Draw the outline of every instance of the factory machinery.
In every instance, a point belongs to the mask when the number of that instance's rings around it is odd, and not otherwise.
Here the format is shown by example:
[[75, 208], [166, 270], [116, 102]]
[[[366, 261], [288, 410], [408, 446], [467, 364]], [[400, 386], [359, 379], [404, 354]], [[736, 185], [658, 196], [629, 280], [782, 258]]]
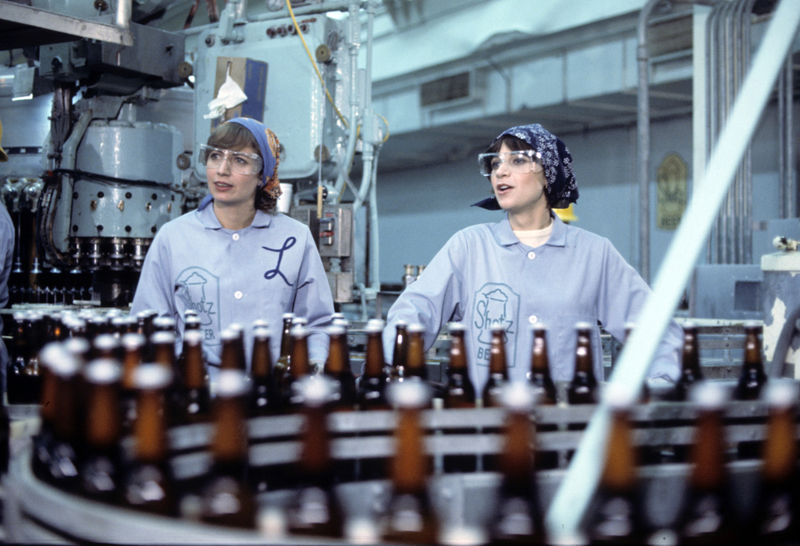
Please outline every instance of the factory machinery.
[[[273, 3], [258, 17], [247, 16], [245, 2], [228, 2], [217, 23], [179, 34], [136, 23], [164, 9], [166, 3], [135, 4], [132, 22], [116, 28], [108, 4], [97, 5], [100, 16], [84, 22], [84, 27], [102, 34], [100, 39], [81, 39], [80, 31], [70, 28], [73, 7], [65, 3], [55, 29], [76, 34], [54, 37], [31, 24], [52, 12], [4, 2], [0, 18], [9, 29], [2, 46], [18, 52], [38, 36], [41, 42], [24, 50], [29, 64], [14, 71], [14, 94], [36, 94], [52, 89], [52, 106], [46, 112], [39, 101], [14, 103], [1, 113], [6, 135], [31, 146], [9, 148], [10, 161], [0, 168], [3, 198], [18, 230], [11, 303], [72, 304], [75, 299], [107, 307], [129, 306], [146, 252], [155, 233], [165, 223], [194, 208], [205, 193], [205, 173], [196, 152], [216, 125], [237, 115], [263, 120], [278, 136], [282, 147], [279, 174], [285, 196], [280, 207], [309, 226], [317, 239], [336, 302], [376, 297], [377, 275], [377, 223], [361, 209], [356, 239], [354, 218], [364, 204], [375, 210], [373, 185], [378, 149], [389, 128], [370, 108], [369, 69], [358, 69], [362, 14], [374, 15], [374, 3], [355, 0], [348, 2], [295, 2], [290, 14], [282, 2]], [[363, 174], [360, 185], [352, 182], [349, 175], [358, 151]], [[118, 9], [131, 17], [131, 3], [122, 2]], [[43, 141], [35, 141], [43, 126], [50, 126]], [[355, 242], [362, 246], [357, 268]], [[349, 204], [342, 199], [350, 191]]]

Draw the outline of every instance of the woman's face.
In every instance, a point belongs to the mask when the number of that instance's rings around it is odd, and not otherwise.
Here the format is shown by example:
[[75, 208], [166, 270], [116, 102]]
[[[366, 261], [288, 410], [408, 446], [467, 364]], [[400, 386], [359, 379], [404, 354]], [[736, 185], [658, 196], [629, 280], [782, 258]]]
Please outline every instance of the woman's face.
[[[544, 172], [540, 168], [540, 172], [514, 173], [510, 172], [505, 161], [492, 173], [490, 178], [495, 196], [501, 208], [511, 214], [524, 213], [529, 213], [539, 209], [547, 210], [548, 205], [545, 193], [547, 182]], [[501, 147], [499, 153], [501, 158], [512, 151], [505, 143]]]
[[[236, 157], [229, 153], [224, 160], [216, 167], [206, 166], [206, 171], [209, 191], [214, 198], [215, 206], [240, 206], [249, 204], [250, 207], [255, 208], [255, 193], [262, 178], [260, 173], [241, 174], [231, 169], [231, 162], [238, 161]], [[235, 151], [250, 154], [258, 154], [250, 145]]]

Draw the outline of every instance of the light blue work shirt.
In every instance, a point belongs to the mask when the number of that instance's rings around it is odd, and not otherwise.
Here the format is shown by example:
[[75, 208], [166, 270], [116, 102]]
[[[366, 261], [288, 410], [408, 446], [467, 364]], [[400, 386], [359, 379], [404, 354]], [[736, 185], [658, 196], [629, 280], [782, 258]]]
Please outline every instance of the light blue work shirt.
[[309, 356], [312, 361], [324, 362], [327, 356], [329, 339], [323, 329], [330, 324], [333, 307], [332, 295], [323, 265], [311, 233], [307, 226], [283, 214], [258, 212], [250, 226], [240, 230], [231, 230], [222, 227], [211, 206], [205, 206], [167, 223], [158, 231], [146, 256], [130, 314], [149, 309], [176, 320], [178, 353], [184, 329], [184, 313], [188, 308], [197, 311], [206, 337], [203, 346], [213, 380], [220, 361], [221, 345], [220, 332], [234, 322], [245, 327], [248, 363], [252, 349], [252, 322], [262, 318], [269, 322], [273, 335], [271, 342], [273, 361], [279, 357], [282, 314], [289, 312], [307, 319], [309, 330]]
[[[457, 232], [433, 258], [418, 280], [405, 289], [390, 309], [383, 337], [386, 360], [391, 361], [397, 320], [423, 324], [426, 348], [431, 348], [443, 325], [450, 321], [461, 321], [467, 328], [465, 338], [470, 374], [478, 390], [482, 388], [488, 375], [491, 324], [500, 323], [506, 327], [506, 351], [511, 380], [523, 380], [530, 370], [532, 339], [531, 324], [543, 323], [548, 327], [547, 338], [551, 374], [554, 380], [570, 380], [574, 373], [576, 336], [575, 323], [587, 322], [593, 325], [592, 340], [595, 374], [599, 382], [603, 380], [602, 352], [598, 322], [618, 340], [624, 339], [626, 324], [635, 322], [650, 289], [639, 275], [616, 250], [608, 239], [564, 223], [552, 213], [554, 223], [551, 236], [545, 244], [535, 248], [522, 244], [512, 230], [507, 216], [499, 223], [475, 225]], [[679, 375], [679, 352], [682, 346], [682, 329], [673, 321], [665, 335], [648, 376], [676, 380]]]

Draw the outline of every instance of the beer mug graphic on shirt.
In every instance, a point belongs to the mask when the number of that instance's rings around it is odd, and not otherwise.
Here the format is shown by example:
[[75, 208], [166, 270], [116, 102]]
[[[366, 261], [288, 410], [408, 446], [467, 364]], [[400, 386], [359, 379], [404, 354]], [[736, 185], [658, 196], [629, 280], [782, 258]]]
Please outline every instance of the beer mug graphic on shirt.
[[516, 323], [519, 312], [520, 298], [511, 288], [504, 284], [494, 283], [487, 283], [475, 293], [473, 316], [473, 325], [480, 330], [477, 338], [478, 346], [478, 360], [484, 360], [488, 358], [488, 349], [491, 344], [491, 325], [496, 324], [502, 324], [506, 331], [506, 342], [508, 343], [510, 337], [516, 334], [513, 327]]
[[176, 284], [180, 287], [177, 294], [183, 301], [187, 308], [195, 310], [198, 314], [202, 327], [208, 327], [214, 322], [212, 315], [216, 315], [218, 290], [218, 279], [207, 271], [200, 268], [193, 267], [185, 270], [179, 275]]

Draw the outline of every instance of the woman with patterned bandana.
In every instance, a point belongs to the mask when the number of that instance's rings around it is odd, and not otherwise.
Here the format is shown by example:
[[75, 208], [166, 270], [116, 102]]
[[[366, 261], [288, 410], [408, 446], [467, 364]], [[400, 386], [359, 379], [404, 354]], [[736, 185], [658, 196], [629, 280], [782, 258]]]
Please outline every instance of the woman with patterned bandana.
[[[478, 390], [485, 383], [488, 372], [490, 329], [496, 322], [505, 325], [507, 355], [510, 380], [523, 380], [529, 370], [532, 338], [527, 325], [543, 322], [548, 328], [549, 358], [553, 380], [570, 381], [575, 361], [576, 323], [587, 322], [593, 325], [594, 372], [599, 381], [604, 378], [599, 324], [617, 339], [624, 340], [626, 324], [635, 322], [650, 289], [607, 239], [565, 223], [552, 211], [575, 203], [579, 196], [570, 152], [562, 141], [538, 124], [512, 127], [500, 134], [478, 159], [480, 171], [491, 183], [493, 196], [474, 205], [487, 209], [506, 211], [503, 219], [494, 224], [473, 225], [456, 233], [434, 257], [418, 280], [405, 289], [389, 311], [384, 340], [387, 361], [391, 361], [396, 322], [419, 323], [425, 327], [426, 348], [432, 346], [442, 326], [449, 321], [462, 321], [467, 327], [466, 343], [471, 376]], [[682, 342], [681, 328], [673, 322], [665, 335], [648, 376], [673, 381], [679, 376], [678, 356]]]

